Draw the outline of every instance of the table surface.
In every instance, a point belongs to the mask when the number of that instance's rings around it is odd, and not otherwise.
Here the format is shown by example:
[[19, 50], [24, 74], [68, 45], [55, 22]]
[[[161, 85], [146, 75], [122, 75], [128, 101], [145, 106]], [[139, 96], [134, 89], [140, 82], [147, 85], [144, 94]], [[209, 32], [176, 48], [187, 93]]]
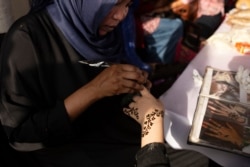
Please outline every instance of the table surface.
[[[242, 167], [246, 166], [250, 166], [250, 158], [227, 152], [205, 147], [187, 144], [187, 141], [190, 130], [199, 93], [201, 86], [194, 83], [193, 76], [193, 70], [195, 69], [203, 76], [206, 66], [210, 66], [221, 69], [228, 70], [232, 70], [237, 71], [238, 67], [241, 65], [246, 68], [250, 68], [250, 56], [242, 55], [237, 52], [235, 48], [224, 45], [218, 45], [211, 43], [207, 43], [190, 63], [187, 67], [175, 82], [172, 87], [162, 94], [159, 98], [163, 103], [165, 108], [165, 113], [164, 130], [166, 140], [170, 146], [176, 149], [185, 149], [197, 151], [201, 153], [223, 166], [230, 167], [240, 166]], [[213, 36], [220, 33], [229, 32], [232, 28], [224, 21], [216, 31]]]

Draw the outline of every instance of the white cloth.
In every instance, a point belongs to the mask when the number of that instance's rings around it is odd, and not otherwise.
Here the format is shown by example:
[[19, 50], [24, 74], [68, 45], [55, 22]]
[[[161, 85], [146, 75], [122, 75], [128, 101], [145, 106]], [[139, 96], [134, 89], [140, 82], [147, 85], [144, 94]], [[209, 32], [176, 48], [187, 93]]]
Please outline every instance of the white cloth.
[[[211, 43], [208, 43], [197, 55], [190, 63], [184, 71], [179, 77], [170, 89], [163, 94], [159, 98], [163, 103], [165, 107], [165, 119], [164, 124], [165, 138], [168, 143], [175, 149], [185, 149], [194, 150], [200, 152], [221, 165], [227, 167], [236, 167], [234, 166], [249, 167], [250, 165], [250, 158], [227, 152], [205, 147], [187, 144], [187, 141], [192, 122], [201, 85], [194, 82], [193, 77], [193, 71], [196, 70], [203, 76], [205, 71], [205, 67], [209, 65], [216, 68], [227, 70], [233, 70], [237, 71], [239, 66], [241, 65], [247, 68], [250, 68], [250, 56], [244, 56], [238, 53], [234, 48], [226, 46], [220, 45], [220, 47], [217, 47]], [[230, 31], [230, 28], [227, 24], [223, 23], [215, 33]]]

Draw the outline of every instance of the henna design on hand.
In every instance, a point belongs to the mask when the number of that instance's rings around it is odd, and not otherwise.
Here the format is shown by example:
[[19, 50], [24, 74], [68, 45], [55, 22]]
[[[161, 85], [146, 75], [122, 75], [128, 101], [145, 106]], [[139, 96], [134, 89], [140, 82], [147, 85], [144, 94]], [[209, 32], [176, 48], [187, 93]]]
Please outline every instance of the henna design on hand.
[[136, 108], [132, 107], [134, 108], [129, 108], [129, 110], [126, 110], [123, 112], [129, 116], [135, 116], [136, 119], [139, 120], [139, 117], [138, 108]]
[[146, 117], [146, 122], [145, 120], [144, 125], [142, 130], [142, 134], [141, 136], [143, 137], [149, 134], [149, 131], [153, 125], [153, 121], [157, 118], [155, 117], [163, 117], [164, 115], [164, 114], [163, 110], [154, 109], [156, 110], [150, 114], [147, 114]]

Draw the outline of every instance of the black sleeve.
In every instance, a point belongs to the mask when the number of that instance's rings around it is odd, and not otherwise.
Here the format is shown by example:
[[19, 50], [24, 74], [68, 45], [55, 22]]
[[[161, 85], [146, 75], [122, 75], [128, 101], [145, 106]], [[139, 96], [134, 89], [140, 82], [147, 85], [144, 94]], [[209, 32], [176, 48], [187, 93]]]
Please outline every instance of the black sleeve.
[[136, 157], [136, 163], [137, 163], [136, 167], [170, 167], [169, 160], [168, 158], [165, 144], [161, 143], [150, 143], [143, 147], [137, 152]]
[[54, 93], [52, 85], [53, 78], [50, 78], [45, 71], [50, 68], [42, 64], [47, 64], [48, 59], [42, 59], [34, 43], [34, 40], [38, 40], [35, 36], [31, 36], [28, 29], [25, 29], [25, 25], [20, 24], [14, 26], [17, 28], [12, 28], [5, 37], [2, 47], [0, 59], [1, 66], [0, 73], [0, 89], [1, 93], [0, 110], [0, 115], [1, 121], [6, 132], [10, 143], [15, 149], [23, 151], [30, 151], [43, 148], [48, 145], [54, 145], [67, 140], [71, 137], [71, 132], [70, 121], [64, 105], [63, 99], [58, 99]]

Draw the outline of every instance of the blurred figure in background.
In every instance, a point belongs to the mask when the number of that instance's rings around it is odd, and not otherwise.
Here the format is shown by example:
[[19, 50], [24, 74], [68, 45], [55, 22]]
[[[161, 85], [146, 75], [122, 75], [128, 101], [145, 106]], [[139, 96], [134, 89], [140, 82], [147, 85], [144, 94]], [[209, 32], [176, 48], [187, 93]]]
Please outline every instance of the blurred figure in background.
[[225, 1], [223, 0], [199, 0], [199, 4], [197, 13], [196, 20], [193, 22], [200, 27], [200, 34], [202, 38], [206, 39], [211, 36], [221, 23], [223, 20], [225, 12]]
[[141, 0], [138, 8], [136, 14], [138, 28], [139, 40], [139, 47], [145, 49], [145, 55], [143, 55], [143, 59], [147, 62], [162, 63], [172, 63], [175, 52], [177, 42], [179, 41], [182, 36], [183, 32], [183, 27], [182, 20], [174, 15], [171, 11], [171, 6], [172, 0], [168, 1], [159, 0], [155, 1], [147, 0]]

